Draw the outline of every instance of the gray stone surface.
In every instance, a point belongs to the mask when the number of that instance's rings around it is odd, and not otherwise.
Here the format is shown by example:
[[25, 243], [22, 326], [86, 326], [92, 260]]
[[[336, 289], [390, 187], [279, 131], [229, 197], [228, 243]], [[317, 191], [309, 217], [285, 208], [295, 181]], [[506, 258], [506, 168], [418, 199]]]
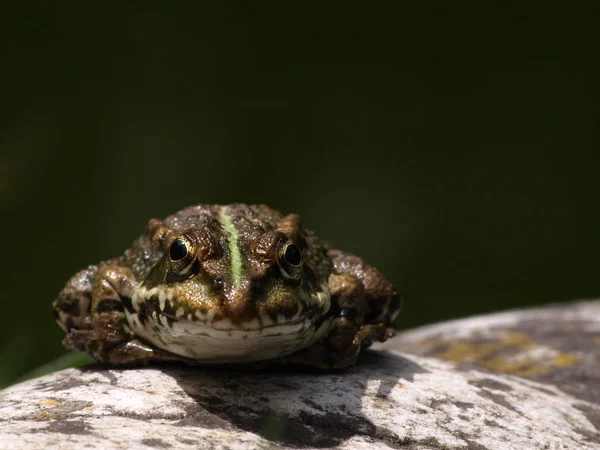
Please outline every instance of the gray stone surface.
[[596, 366], [600, 333], [600, 302], [589, 302], [525, 311], [515, 311], [439, 324], [403, 333], [375, 351], [367, 352], [357, 366], [342, 374], [304, 374], [284, 372], [242, 372], [173, 366], [118, 370], [95, 367], [65, 370], [7, 388], [0, 395], [0, 448], [124, 448], [303, 448], [514, 449], [600, 449], [600, 412]]
[[404, 332], [379, 348], [398, 350], [416, 355], [432, 357], [454, 362], [463, 370], [473, 368], [520, 376], [550, 384], [581, 399], [600, 404], [600, 301], [581, 301], [480, 316], [435, 324]]

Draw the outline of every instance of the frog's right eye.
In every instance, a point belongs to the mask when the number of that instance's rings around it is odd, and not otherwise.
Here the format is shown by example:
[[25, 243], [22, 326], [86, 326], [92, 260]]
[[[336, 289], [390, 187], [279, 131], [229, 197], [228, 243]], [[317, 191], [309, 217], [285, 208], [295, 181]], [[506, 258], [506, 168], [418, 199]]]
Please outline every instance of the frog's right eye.
[[172, 261], [179, 261], [185, 258], [189, 254], [189, 250], [187, 242], [179, 238], [174, 240], [170, 247], [169, 252], [169, 256]]
[[194, 241], [187, 235], [183, 235], [172, 242], [169, 248], [168, 253], [170, 261], [170, 272], [173, 276], [180, 277], [186, 277], [192, 275], [194, 264], [196, 261], [196, 251]]

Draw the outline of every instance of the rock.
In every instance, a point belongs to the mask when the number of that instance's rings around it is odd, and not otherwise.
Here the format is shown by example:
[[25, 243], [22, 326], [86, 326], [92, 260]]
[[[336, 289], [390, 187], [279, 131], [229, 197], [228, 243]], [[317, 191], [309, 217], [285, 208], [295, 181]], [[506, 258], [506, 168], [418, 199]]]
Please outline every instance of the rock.
[[600, 300], [562, 304], [540, 308], [510, 311], [502, 313], [479, 316], [427, 326], [405, 332], [378, 348], [397, 350], [423, 356], [433, 357], [457, 363], [459, 369], [466, 370], [473, 368], [520, 376], [550, 384], [580, 399], [600, 404]]
[[92, 366], [80, 369], [69, 369], [19, 384], [2, 391], [0, 399], [0, 448], [273, 448], [281, 447], [357, 449], [368, 448], [447, 449], [600, 449], [600, 392], [599, 373], [600, 325], [600, 302], [587, 302], [482, 316], [428, 326], [407, 332], [372, 351], [366, 352], [357, 366], [342, 374], [311, 374], [280, 372], [246, 372], [171, 366], [121, 370]]

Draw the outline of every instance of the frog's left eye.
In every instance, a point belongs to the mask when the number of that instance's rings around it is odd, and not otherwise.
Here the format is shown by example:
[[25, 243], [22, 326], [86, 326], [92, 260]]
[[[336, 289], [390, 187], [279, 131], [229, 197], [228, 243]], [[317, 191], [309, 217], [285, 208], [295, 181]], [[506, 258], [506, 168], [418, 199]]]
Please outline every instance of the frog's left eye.
[[285, 278], [292, 279], [297, 279], [301, 276], [302, 270], [302, 254], [300, 249], [297, 245], [290, 241], [284, 241], [279, 243], [278, 248], [278, 260], [281, 271]]
[[283, 257], [288, 264], [292, 266], [297, 267], [301, 264], [302, 260], [300, 249], [294, 243], [289, 243], [285, 245], [283, 252]]
[[179, 261], [186, 257], [189, 253], [188, 244], [182, 239], [178, 239], [180, 238], [174, 240], [170, 247], [169, 252], [169, 256], [172, 261]]

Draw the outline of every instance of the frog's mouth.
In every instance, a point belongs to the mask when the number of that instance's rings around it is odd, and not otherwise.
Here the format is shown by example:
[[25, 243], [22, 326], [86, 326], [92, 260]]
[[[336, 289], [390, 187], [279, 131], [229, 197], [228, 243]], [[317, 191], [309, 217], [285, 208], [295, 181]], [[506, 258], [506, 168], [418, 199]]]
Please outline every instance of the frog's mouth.
[[294, 352], [310, 345], [322, 336], [329, 329], [332, 318], [330, 311], [330, 295], [327, 290], [316, 294], [290, 317], [262, 313], [257, 313], [255, 317], [241, 322], [232, 320], [217, 311], [192, 311], [186, 309], [164, 291], [159, 292], [154, 288], [137, 294], [134, 298], [134, 311], [127, 314], [128, 321], [134, 332], [162, 349], [193, 359], [210, 362], [229, 362], [254, 361], [273, 358]]

